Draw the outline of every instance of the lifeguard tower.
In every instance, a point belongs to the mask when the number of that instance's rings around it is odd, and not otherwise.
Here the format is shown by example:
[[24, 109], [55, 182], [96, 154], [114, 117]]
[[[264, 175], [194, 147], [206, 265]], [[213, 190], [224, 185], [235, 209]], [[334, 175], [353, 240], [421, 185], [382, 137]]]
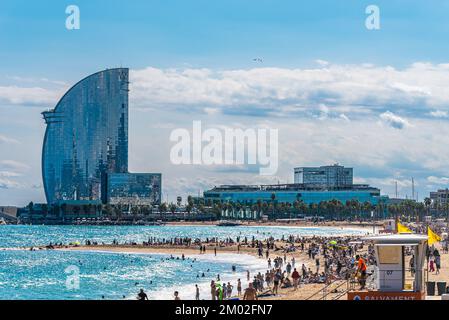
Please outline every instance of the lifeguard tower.
[[[384, 235], [368, 237], [363, 240], [373, 242], [375, 252], [376, 264], [374, 271], [374, 279], [375, 289], [363, 290], [358, 291], [354, 290], [348, 291], [348, 300], [421, 300], [425, 299], [424, 279], [424, 271], [427, 242], [428, 238], [426, 235], [408, 234], [395, 234], [393, 235]], [[409, 262], [413, 259], [412, 263]]]

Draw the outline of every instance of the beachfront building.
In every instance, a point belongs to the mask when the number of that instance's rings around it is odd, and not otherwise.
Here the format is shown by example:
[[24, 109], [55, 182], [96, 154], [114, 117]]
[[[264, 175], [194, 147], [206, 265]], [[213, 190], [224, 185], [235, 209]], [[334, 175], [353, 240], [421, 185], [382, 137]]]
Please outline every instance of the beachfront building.
[[302, 167], [294, 168], [294, 184], [301, 184], [318, 187], [330, 188], [351, 187], [353, 184], [353, 168], [346, 168], [337, 164], [332, 165], [316, 167]]
[[15, 222], [17, 221], [17, 212], [18, 208], [14, 206], [0, 206], [0, 220], [10, 221]]
[[[137, 197], [140, 201], [151, 201], [160, 199], [161, 174], [128, 174], [128, 112], [129, 70], [125, 68], [117, 68], [102, 71], [89, 76], [77, 83], [63, 96], [54, 109], [42, 113], [47, 125], [43, 144], [42, 165], [43, 182], [48, 205], [79, 201], [82, 206], [84, 201], [97, 202], [107, 204], [109, 198], [116, 199], [119, 195], [122, 201], [135, 202]], [[108, 186], [115, 188], [108, 192]]]
[[381, 195], [379, 189], [365, 185], [352, 185], [352, 187], [344, 187], [322, 188], [304, 184], [283, 184], [281, 185], [263, 185], [259, 186], [241, 185], [227, 185], [219, 186], [204, 192], [204, 197], [205, 201], [218, 202], [230, 202], [241, 203], [250, 205], [255, 204], [259, 201], [266, 202], [270, 202], [274, 201], [278, 202], [294, 204], [296, 201], [300, 201], [308, 205], [313, 204], [318, 204], [325, 201], [337, 200], [343, 203], [347, 201], [356, 200], [361, 203], [368, 202], [376, 206], [379, 202], [386, 201], [387, 197]]
[[122, 204], [141, 205], [146, 205], [150, 206], [159, 205], [161, 202], [161, 174], [145, 173], [113, 173], [108, 175], [107, 202], [112, 205]]
[[271, 214], [272, 218], [282, 217], [286, 215], [305, 215], [340, 217], [344, 215], [348, 218], [357, 216], [366, 218], [375, 217], [381, 218], [387, 216], [388, 196], [381, 195], [380, 189], [364, 184], [353, 184], [353, 168], [346, 168], [337, 164], [336, 165], [316, 167], [299, 167], [294, 169], [294, 184], [261, 185], [223, 185], [204, 192], [204, 203], [208, 205], [218, 205], [223, 208], [223, 212], [236, 211], [250, 211], [250, 217], [258, 217], [262, 214]]
[[449, 203], [449, 189], [445, 188], [447, 189], [440, 189], [434, 192], [430, 192], [430, 198], [432, 207], [436, 208], [441, 207], [447, 207]]

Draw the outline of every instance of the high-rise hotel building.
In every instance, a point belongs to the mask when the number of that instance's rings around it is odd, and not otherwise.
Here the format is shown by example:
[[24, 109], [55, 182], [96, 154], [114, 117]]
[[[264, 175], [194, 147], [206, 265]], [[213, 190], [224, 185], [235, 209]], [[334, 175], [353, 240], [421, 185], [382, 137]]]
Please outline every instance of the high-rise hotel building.
[[[102, 71], [89, 76], [75, 84], [61, 99], [53, 110], [42, 112], [47, 126], [43, 145], [42, 160], [42, 173], [45, 192], [48, 204], [52, 204], [65, 201], [100, 201], [106, 204], [110, 197], [108, 187], [112, 185], [108, 180], [119, 174], [126, 183], [138, 183], [138, 186], [123, 186], [115, 188], [114, 199], [122, 199], [127, 202], [133, 195], [125, 192], [132, 190], [139, 190], [139, 201], [144, 204], [159, 203], [161, 196], [161, 174], [147, 174], [143, 175], [128, 173], [128, 112], [129, 70], [125, 68], [117, 68]], [[123, 191], [121, 195], [117, 190]]]

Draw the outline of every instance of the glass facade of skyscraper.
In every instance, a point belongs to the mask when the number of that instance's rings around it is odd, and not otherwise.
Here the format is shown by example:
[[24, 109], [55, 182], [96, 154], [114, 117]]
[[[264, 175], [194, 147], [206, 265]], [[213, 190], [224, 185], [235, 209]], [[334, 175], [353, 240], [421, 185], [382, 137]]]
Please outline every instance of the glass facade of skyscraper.
[[108, 173], [128, 173], [128, 68], [117, 68], [96, 73], [82, 80], [75, 85], [63, 96], [54, 109], [43, 113], [47, 126], [43, 145], [42, 164], [43, 180], [47, 202], [51, 204], [63, 200], [104, 200], [106, 196], [106, 181]]
[[144, 205], [156, 205], [161, 203], [161, 174], [143, 173], [113, 173], [108, 175], [108, 203], [112, 205], [121, 204]]

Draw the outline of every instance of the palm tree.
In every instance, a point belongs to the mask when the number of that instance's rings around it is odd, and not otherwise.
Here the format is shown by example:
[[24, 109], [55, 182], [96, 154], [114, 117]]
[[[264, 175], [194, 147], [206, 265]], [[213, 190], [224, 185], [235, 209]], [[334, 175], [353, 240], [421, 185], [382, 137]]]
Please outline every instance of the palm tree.
[[83, 206], [82, 204], [83, 211], [85, 216], [88, 215], [88, 214], [90, 210], [90, 205], [84, 204]]
[[98, 204], [96, 208], [96, 217], [98, 217], [102, 212], [103, 205], [102, 204]]
[[[328, 206], [328, 205], [327, 201], [320, 201], [318, 205], [318, 212], [321, 216], [322, 214], [324, 215], [327, 214]], [[324, 214], [323, 213], [324, 211]]]
[[67, 211], [67, 205], [68, 204], [64, 203], [61, 205], [62, 214], [65, 215], [66, 211]]
[[432, 202], [430, 198], [429, 197], [425, 197], [427, 198], [424, 198], [424, 205], [427, 211], [427, 214], [430, 215], [430, 209]]
[[242, 209], [242, 206], [240, 202], [237, 202], [236, 206], [237, 212], [237, 219], [238, 219], [240, 218], [240, 214]]
[[275, 210], [274, 212], [275, 208], [275, 203], [276, 195], [277, 194], [273, 193], [271, 195], [272, 204], [272, 208], [273, 212], [272, 213], [274, 218], [275, 214]]
[[27, 207], [29, 211], [30, 215], [32, 215], [34, 211], [34, 204], [31, 200], [27, 206]]
[[109, 204], [107, 204], [103, 209], [104, 214], [108, 219], [112, 220], [113, 213], [114, 211], [111, 205]]
[[78, 206], [74, 206], [73, 208], [73, 212], [78, 219], [80, 218], [80, 207]]
[[160, 215], [160, 219], [163, 220], [163, 217], [167, 210], [167, 205], [166, 203], [163, 203], [159, 204], [158, 208]]
[[135, 222], [140, 212], [140, 210], [139, 206], [134, 206], [131, 208], [131, 212], [133, 216], [133, 221]]
[[232, 218], [234, 214], [234, 203], [232, 201], [228, 201], [227, 206], [227, 216]]
[[257, 214], [259, 206], [258, 204], [253, 204], [250, 209], [251, 211], [251, 219], [257, 220]]
[[42, 210], [44, 218], [44, 220], [45, 222], [47, 217], [48, 211], [48, 205], [46, 204], [42, 204]]
[[178, 206], [173, 203], [172, 202], [169, 206], [169, 209], [173, 216], [175, 214], [177, 207]]
[[222, 212], [222, 205], [219, 201], [218, 203], [213, 203], [212, 207], [212, 211], [215, 215], [216, 220], [219, 220], [221, 218]]
[[60, 205], [58, 204], [54, 204], [52, 207], [52, 209], [53, 215], [59, 218], [60, 216]]
[[319, 206], [318, 204], [314, 203], [310, 203], [308, 207], [309, 211], [311, 214], [316, 216], [318, 212]]
[[259, 198], [257, 201], [257, 212], [256, 219], [260, 219], [261, 217], [261, 212], [263, 204], [263, 203]]
[[269, 209], [269, 207], [268, 203], [264, 201], [262, 204], [262, 211], [264, 215], [266, 215]]
[[286, 205], [286, 209], [289, 214], [289, 218], [292, 219], [292, 212], [291, 207], [292, 209], [292, 204], [289, 202], [287, 202]]

